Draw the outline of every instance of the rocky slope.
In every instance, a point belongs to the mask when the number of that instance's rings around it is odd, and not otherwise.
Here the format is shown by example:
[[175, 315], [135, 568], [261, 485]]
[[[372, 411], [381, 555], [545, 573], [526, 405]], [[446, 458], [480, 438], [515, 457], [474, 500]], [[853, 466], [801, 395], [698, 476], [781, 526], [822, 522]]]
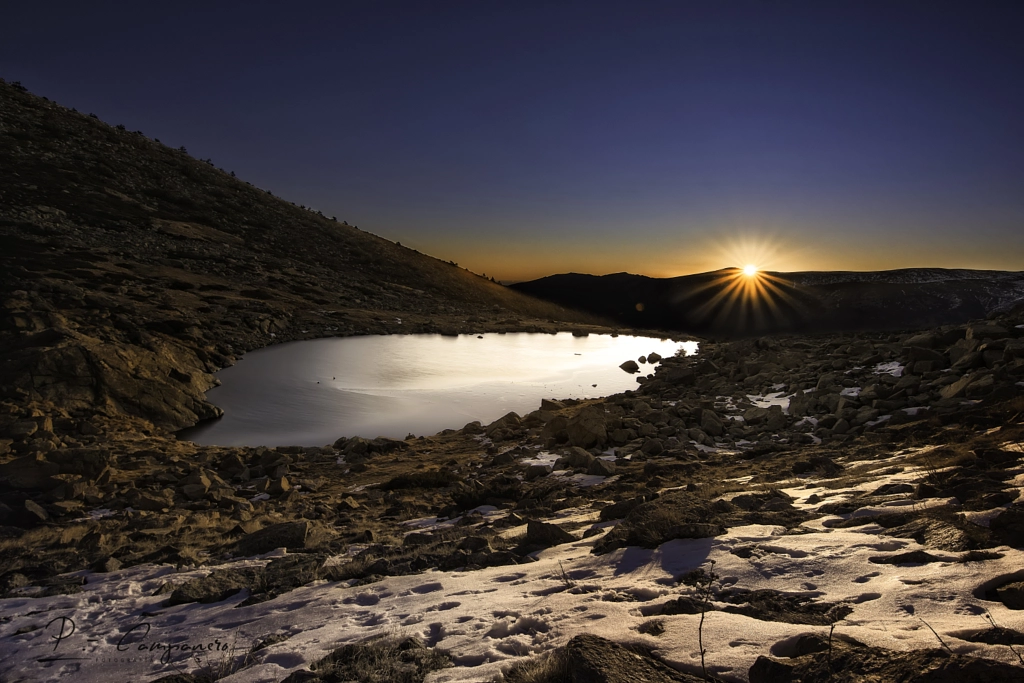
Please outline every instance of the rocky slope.
[[1024, 273], [1007, 272], [916, 268], [881, 272], [822, 272], [762, 273], [750, 280], [734, 269], [663, 279], [623, 273], [601, 276], [570, 273], [514, 284], [512, 288], [559, 304], [610, 318], [624, 325], [686, 331], [728, 337], [787, 332], [831, 332], [888, 329], [898, 330], [961, 323], [1012, 307], [1024, 299]]
[[176, 429], [217, 414], [203, 394], [213, 384], [211, 373], [245, 351], [274, 342], [330, 335], [528, 329], [537, 324], [595, 322], [591, 318], [522, 295], [469, 272], [281, 200], [185, 153], [0, 82], [0, 380], [6, 401], [0, 424], [0, 440], [21, 418], [50, 418], [43, 430], [54, 446], [98, 425], [83, 426], [92, 419], [141, 418], [132, 429]]
[[[596, 599], [627, 607], [598, 632], [616, 640], [641, 638], [653, 680], [692, 680], [696, 664], [689, 638], [701, 613], [713, 609], [719, 627], [710, 670], [722, 679], [760, 681], [829, 680], [833, 663], [880, 680], [924, 681], [967, 672], [981, 680], [1012, 680], [1017, 670], [1010, 645], [1024, 640], [1019, 570], [1024, 557], [1024, 398], [1024, 316], [1016, 315], [918, 333], [773, 338], [705, 344], [696, 356], [663, 359], [655, 372], [638, 378], [638, 390], [595, 401], [544, 401], [536, 412], [408, 440], [345, 438], [321, 448], [217, 448], [138, 437], [97, 449], [60, 449], [0, 465], [9, 511], [3, 580], [18, 633], [10, 644], [26, 654], [46, 644], [32, 601], [114, 611], [126, 625], [140, 610], [173, 624], [182, 605], [246, 609], [252, 637], [261, 641], [284, 629], [286, 637], [265, 654], [232, 658], [231, 680], [319, 680], [298, 669], [348, 670], [361, 655], [347, 645], [318, 661], [310, 643], [351, 642], [389, 632], [389, 613], [409, 614], [409, 606], [389, 601], [425, 600], [442, 586], [510, 582], [509, 593], [487, 597], [489, 606], [511, 604], [520, 622], [491, 625], [486, 637], [455, 625], [487, 617], [473, 601], [422, 632], [433, 665], [408, 680], [483, 680], [477, 666], [511, 680], [575, 680], [559, 662], [596, 671], [592, 680], [621, 680], [622, 650], [605, 640], [565, 643], [586, 627], [556, 613], [540, 621], [520, 611], [564, 590], [568, 616]], [[303, 591], [299, 605], [342, 599], [355, 611], [331, 609], [328, 622], [311, 614], [305, 627], [283, 626], [277, 616], [293, 591]], [[133, 607], [95, 592], [127, 576], [149, 596]], [[886, 645], [889, 631], [906, 623], [908, 609], [928, 619], [944, 648], [915, 621], [902, 646]], [[818, 634], [797, 646], [796, 635], [838, 623], [845, 637], [825, 650]], [[741, 649], [725, 648], [728, 632], [775, 630]], [[699, 570], [709, 556], [724, 567], [702, 595]], [[452, 610], [480, 590], [448, 590], [457, 600], [410, 609]], [[396, 645], [384, 648], [396, 667], [421, 661]], [[999, 621], [992, 632], [967, 626], [987, 613]], [[521, 643], [494, 654], [488, 643], [507, 637]], [[932, 589], [903, 577], [927, 570]], [[29, 424], [17, 443], [32, 442]], [[841, 588], [870, 585], [851, 596]], [[638, 553], [655, 553], [636, 566]], [[644, 564], [660, 556], [661, 569]]]

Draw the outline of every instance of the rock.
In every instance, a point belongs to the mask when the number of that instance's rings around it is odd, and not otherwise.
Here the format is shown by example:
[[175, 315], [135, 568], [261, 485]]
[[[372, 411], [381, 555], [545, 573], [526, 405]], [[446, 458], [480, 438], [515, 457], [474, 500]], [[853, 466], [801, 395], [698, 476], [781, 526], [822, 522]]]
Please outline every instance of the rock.
[[1007, 329], [998, 325], [987, 323], [971, 324], [967, 328], [966, 339], [971, 340], [997, 339], [1008, 337], [1009, 333]]
[[656, 363], [662, 360], [662, 356], [655, 352], [653, 352], [647, 355], [647, 363]]
[[524, 476], [527, 481], [532, 481], [542, 477], [546, 476], [552, 472], [551, 466], [542, 464], [532, 464], [525, 469]]
[[569, 448], [565, 456], [561, 458], [569, 467], [576, 468], [587, 468], [594, 460], [594, 456], [590, 453], [582, 448], [575, 446]]
[[661, 380], [669, 384], [676, 386], [689, 386], [695, 384], [697, 376], [693, 368], [689, 367], [668, 367], [661, 365], [658, 369], [656, 376]]
[[6, 431], [7, 435], [16, 440], [24, 440], [36, 433], [38, 429], [38, 424], [32, 420], [24, 420], [15, 422], [8, 427]]
[[1003, 585], [994, 591], [997, 597], [1007, 608], [1015, 610], [1024, 610], [1024, 582], [1016, 582]]
[[509, 451], [505, 451], [495, 456], [491, 461], [491, 466], [499, 466], [511, 464], [515, 463], [515, 456]]
[[939, 346], [939, 336], [931, 332], [927, 332], [912, 336], [904, 342], [905, 345], [911, 347], [918, 347], [928, 349], [933, 349]]
[[125, 495], [125, 501], [134, 509], [149, 511], [160, 511], [173, 506], [172, 497], [165, 494], [156, 494], [149, 491], [145, 491], [137, 489], [131, 489]]
[[643, 445], [641, 448], [641, 452], [650, 456], [655, 456], [661, 454], [664, 450], [664, 448], [662, 440], [657, 438], [650, 438], [645, 440]]
[[638, 363], [642, 364], [646, 364], [647, 360], [646, 356], [640, 356], [637, 360]]
[[548, 399], [542, 399], [540, 409], [544, 411], [555, 412], [564, 408], [565, 408], [565, 404], [559, 401]]
[[566, 646], [566, 670], [570, 673], [566, 680], [577, 683], [703, 683], [701, 677], [679, 672], [658, 661], [641, 650], [626, 647], [592, 634], [582, 634], [572, 638]]
[[254, 555], [263, 554], [282, 547], [290, 550], [314, 547], [327, 538], [329, 534], [322, 528], [310, 521], [299, 521], [274, 524], [263, 529], [246, 535], [237, 541], [236, 548], [240, 555]]
[[467, 536], [457, 545], [458, 549], [467, 551], [473, 553], [492, 549], [491, 548], [488, 539], [480, 536]]
[[189, 581], [175, 588], [165, 604], [169, 606], [196, 602], [206, 604], [220, 602], [238, 593], [251, 585], [253, 578], [253, 573], [229, 569], [215, 571], [203, 578]]
[[570, 444], [584, 448], [603, 447], [607, 440], [605, 415], [602, 407], [588, 404], [567, 422], [566, 430]]
[[[830, 680], [863, 681], [901, 681], [909, 683], [987, 683], [991, 681], [1009, 681], [1020, 679], [1020, 666], [983, 658], [950, 653], [940, 648], [897, 651], [867, 646], [841, 636], [834, 639], [830, 648], [826, 636], [804, 636], [795, 643], [791, 659], [774, 659], [761, 654], [749, 670], [748, 675], [750, 683], [789, 683], [797, 681], [826, 681]], [[820, 641], [813, 645], [806, 642], [810, 637]]]
[[32, 490], [51, 490], [63, 483], [55, 477], [59, 474], [60, 469], [57, 464], [49, 461], [42, 456], [22, 456], [0, 466], [0, 481], [6, 481], [7, 485], [15, 489]]
[[338, 505], [339, 509], [346, 510], [355, 510], [360, 509], [361, 505], [353, 498], [349, 496], [339, 500]]
[[939, 392], [940, 396], [944, 399], [949, 399], [958, 398], [962, 396], [969, 396], [980, 395], [990, 390], [994, 384], [994, 378], [989, 372], [980, 372], [965, 375], [957, 381], [942, 388]]
[[24, 501], [24, 507], [26, 511], [35, 521], [44, 522], [49, 519], [49, 515], [44, 508], [30, 499]]
[[701, 420], [701, 429], [711, 436], [716, 437], [721, 436], [724, 432], [723, 424], [715, 413], [706, 409], [702, 411]]
[[191, 500], [199, 500], [205, 497], [208, 491], [207, 487], [200, 484], [186, 484], [181, 489], [184, 495]]
[[593, 460], [588, 468], [587, 473], [591, 475], [604, 476], [611, 476], [615, 474], [616, 470], [616, 465], [610, 461], [598, 458]]
[[536, 546], [549, 547], [575, 541], [575, 537], [554, 524], [537, 521], [529, 521], [526, 535], [524, 539], [525, 544], [531, 546]]
[[543, 440], [552, 440], [557, 443], [563, 443], [569, 439], [567, 430], [568, 424], [568, 419], [563, 416], [556, 416], [544, 424], [540, 435]]
[[287, 477], [281, 477], [269, 480], [267, 491], [269, 494], [274, 496], [283, 494], [292, 489], [291, 485]]
[[402, 543], [403, 547], [416, 547], [429, 545], [433, 543], [437, 540], [432, 534], [421, 532], [412, 532], [405, 535]]
[[484, 429], [481, 422], [477, 421], [473, 421], [466, 424], [461, 430], [462, 433], [466, 435], [474, 435], [483, 433]]
[[760, 407], [753, 407], [745, 410], [742, 416], [745, 423], [754, 426], [766, 421], [769, 415], [768, 409]]
[[114, 458], [106, 448], [67, 448], [53, 451], [47, 456], [59, 465], [62, 474], [77, 474], [93, 480], [106, 469], [114, 464]]
[[618, 366], [623, 370], [628, 373], [639, 373], [639, 366], [635, 360], [629, 360]]

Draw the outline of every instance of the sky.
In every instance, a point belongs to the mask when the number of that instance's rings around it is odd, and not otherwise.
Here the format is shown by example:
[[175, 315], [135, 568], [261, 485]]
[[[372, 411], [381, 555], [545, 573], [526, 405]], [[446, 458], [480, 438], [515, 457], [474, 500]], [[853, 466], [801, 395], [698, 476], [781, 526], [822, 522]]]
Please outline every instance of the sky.
[[1024, 270], [1024, 2], [985, 2], [513, 2], [256, 2], [16, 3], [5, 8], [0, 74], [60, 103], [180, 147], [276, 194], [479, 273], [512, 282], [565, 271], [600, 274], [622, 271], [668, 277], [751, 263], [770, 270], [871, 270], [923, 266]]

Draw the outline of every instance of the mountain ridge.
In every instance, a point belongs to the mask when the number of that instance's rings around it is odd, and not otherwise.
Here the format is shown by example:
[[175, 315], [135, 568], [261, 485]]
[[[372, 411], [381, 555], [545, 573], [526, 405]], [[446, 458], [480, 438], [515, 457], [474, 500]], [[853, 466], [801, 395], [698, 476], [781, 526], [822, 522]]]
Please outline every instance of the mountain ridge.
[[[760, 272], [753, 278], [744, 277], [738, 268], [666, 278], [620, 273], [599, 276], [567, 272], [509, 286], [514, 289], [565, 306], [573, 307], [614, 320], [620, 324], [696, 333], [746, 337], [753, 334], [829, 332], [899, 329], [962, 323], [1019, 305], [1024, 299], [1024, 272], [933, 268], [910, 268], [885, 271], [852, 271]], [[748, 297], [743, 293], [760, 289], [758, 296]]]

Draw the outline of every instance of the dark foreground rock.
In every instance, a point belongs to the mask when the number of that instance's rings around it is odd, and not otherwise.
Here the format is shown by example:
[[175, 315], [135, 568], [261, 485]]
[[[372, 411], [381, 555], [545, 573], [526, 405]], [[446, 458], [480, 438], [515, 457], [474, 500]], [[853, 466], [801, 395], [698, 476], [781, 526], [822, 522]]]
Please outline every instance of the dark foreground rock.
[[999, 681], [1024, 681], [1024, 667], [981, 658], [952, 654], [942, 649], [931, 649], [900, 652], [834, 639], [830, 649], [826, 638], [819, 636], [805, 636], [797, 648], [808, 653], [788, 659], [777, 659], [761, 656], [749, 670], [749, 683], [850, 683], [868, 681], [880, 683], [988, 683]]

